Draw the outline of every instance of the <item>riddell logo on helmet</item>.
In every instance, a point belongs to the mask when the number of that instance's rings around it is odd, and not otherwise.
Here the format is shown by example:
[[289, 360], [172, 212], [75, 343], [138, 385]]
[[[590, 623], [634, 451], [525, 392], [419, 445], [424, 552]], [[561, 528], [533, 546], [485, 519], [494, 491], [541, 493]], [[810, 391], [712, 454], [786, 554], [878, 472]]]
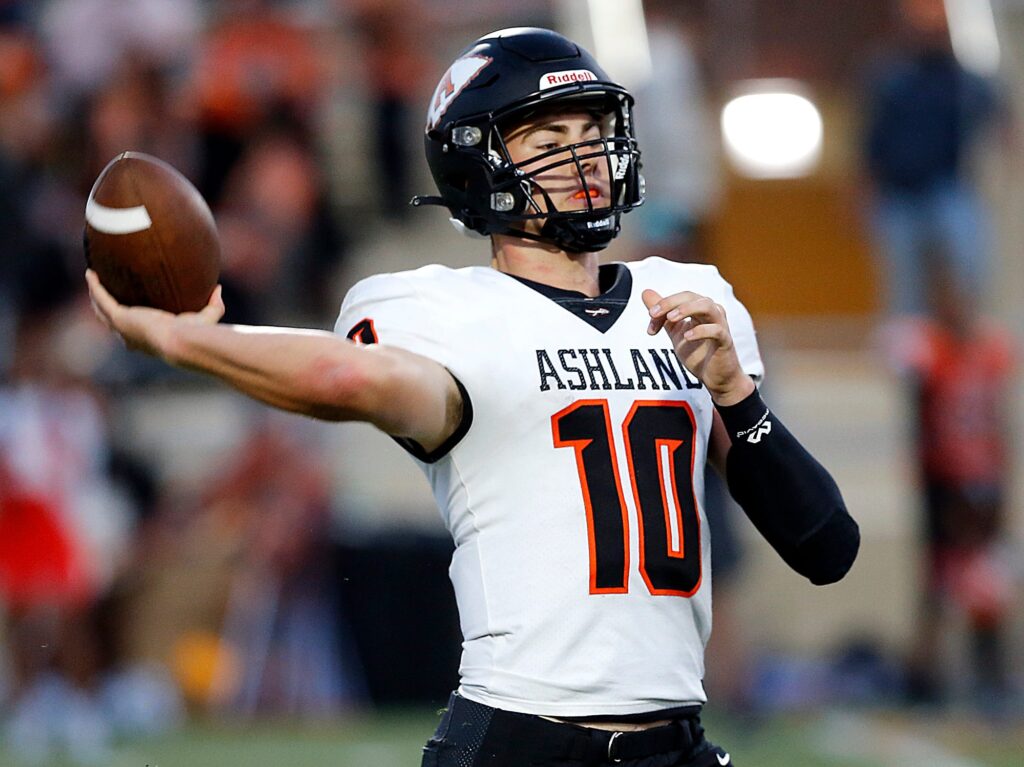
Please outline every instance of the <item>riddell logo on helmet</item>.
[[588, 70], [567, 70], [545, 74], [540, 78], [539, 87], [542, 90], [562, 85], [578, 82], [596, 81], [598, 79], [594, 73]]

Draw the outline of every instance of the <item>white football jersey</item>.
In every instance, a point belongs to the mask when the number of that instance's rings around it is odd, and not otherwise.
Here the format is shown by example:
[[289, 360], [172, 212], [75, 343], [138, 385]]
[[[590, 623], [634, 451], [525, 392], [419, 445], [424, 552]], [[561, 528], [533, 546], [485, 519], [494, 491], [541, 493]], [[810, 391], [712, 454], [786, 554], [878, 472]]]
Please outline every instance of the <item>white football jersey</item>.
[[456, 547], [450, 569], [464, 636], [460, 693], [471, 700], [512, 711], [563, 717], [637, 714], [703, 702], [703, 651], [711, 629], [710, 544], [703, 504], [703, 474], [714, 406], [706, 389], [677, 361], [666, 333], [648, 336], [649, 315], [640, 295], [649, 286], [664, 296], [689, 289], [723, 304], [743, 368], [758, 380], [764, 374], [750, 316], [714, 267], [652, 259], [602, 267], [602, 278], [615, 283], [596, 299], [528, 283], [487, 267], [452, 269], [434, 265], [407, 272], [375, 276], [358, 283], [346, 297], [335, 331], [359, 342], [376, 342], [409, 350], [442, 363], [464, 388], [471, 406], [469, 429], [431, 456], [415, 450]]

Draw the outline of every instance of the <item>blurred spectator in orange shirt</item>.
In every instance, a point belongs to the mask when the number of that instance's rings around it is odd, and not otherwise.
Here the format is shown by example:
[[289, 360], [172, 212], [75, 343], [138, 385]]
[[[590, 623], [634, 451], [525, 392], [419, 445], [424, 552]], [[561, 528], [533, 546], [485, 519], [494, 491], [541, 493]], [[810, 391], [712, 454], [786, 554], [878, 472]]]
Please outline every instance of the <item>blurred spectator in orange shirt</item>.
[[266, 0], [232, 0], [223, 4], [219, 20], [215, 21], [202, 44], [194, 82], [200, 128], [204, 144], [205, 167], [199, 188], [212, 204], [217, 202], [228, 174], [243, 152], [246, 141], [281, 116], [309, 126], [320, 106], [326, 84], [327, 69], [321, 59], [313, 30], [301, 26], [291, 17]]
[[948, 271], [939, 270], [932, 285], [932, 317], [907, 325], [897, 347], [897, 362], [911, 379], [916, 395], [917, 456], [923, 492], [925, 556], [926, 569], [916, 649], [910, 668], [910, 695], [919, 700], [936, 703], [945, 696], [939, 656], [940, 627], [947, 607], [957, 609], [969, 622], [978, 700], [993, 705], [1006, 700], [1008, 685], [1004, 641], [1012, 590], [1012, 576], [1001, 548], [1005, 537], [1004, 508], [1009, 481], [1009, 391], [1017, 358], [1010, 333], [993, 321], [979, 316], [973, 301], [966, 300]]

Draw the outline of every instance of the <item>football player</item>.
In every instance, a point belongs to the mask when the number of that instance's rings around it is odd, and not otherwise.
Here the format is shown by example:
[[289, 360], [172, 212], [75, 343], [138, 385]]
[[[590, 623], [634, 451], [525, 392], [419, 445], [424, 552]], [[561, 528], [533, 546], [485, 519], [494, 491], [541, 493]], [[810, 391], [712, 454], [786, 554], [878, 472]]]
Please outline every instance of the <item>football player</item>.
[[714, 267], [673, 263], [657, 258], [598, 266], [598, 255], [619, 233], [621, 217], [644, 201], [630, 94], [611, 80], [593, 57], [570, 40], [548, 30], [517, 27], [475, 40], [444, 74], [430, 101], [425, 136], [427, 160], [441, 195], [413, 200], [446, 207], [456, 229], [491, 239], [491, 265], [454, 270], [438, 265], [368, 278], [354, 286], [343, 302], [336, 333], [218, 325], [223, 308], [217, 293], [202, 313], [180, 316], [118, 305], [90, 272], [88, 279], [99, 316], [131, 345], [179, 366], [209, 373], [267, 404], [325, 419], [369, 421], [396, 439], [423, 468], [456, 546], [450, 569], [464, 637], [460, 684], [424, 752], [423, 765], [726, 765], [731, 757], [705, 739], [701, 724], [703, 652], [711, 627], [711, 552], [703, 506], [703, 467], [709, 460], [723, 472], [737, 501], [785, 561], [816, 584], [843, 578], [856, 554], [860, 537], [834, 482], [760, 399], [756, 385], [763, 371], [750, 316]]

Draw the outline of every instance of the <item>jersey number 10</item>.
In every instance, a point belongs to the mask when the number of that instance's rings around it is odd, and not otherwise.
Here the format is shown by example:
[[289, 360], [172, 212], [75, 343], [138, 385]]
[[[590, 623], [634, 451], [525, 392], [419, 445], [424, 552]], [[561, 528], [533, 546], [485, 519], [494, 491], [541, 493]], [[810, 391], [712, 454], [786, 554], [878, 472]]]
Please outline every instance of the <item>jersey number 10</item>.
[[[701, 550], [700, 519], [693, 486], [696, 422], [689, 404], [678, 401], [636, 401], [621, 425], [629, 476], [638, 517], [639, 569], [651, 595], [692, 596], [701, 583]], [[551, 417], [555, 448], [572, 447], [575, 455], [586, 513], [589, 542], [591, 594], [627, 593], [630, 551], [628, 513], [624, 499], [607, 400], [579, 400]]]

